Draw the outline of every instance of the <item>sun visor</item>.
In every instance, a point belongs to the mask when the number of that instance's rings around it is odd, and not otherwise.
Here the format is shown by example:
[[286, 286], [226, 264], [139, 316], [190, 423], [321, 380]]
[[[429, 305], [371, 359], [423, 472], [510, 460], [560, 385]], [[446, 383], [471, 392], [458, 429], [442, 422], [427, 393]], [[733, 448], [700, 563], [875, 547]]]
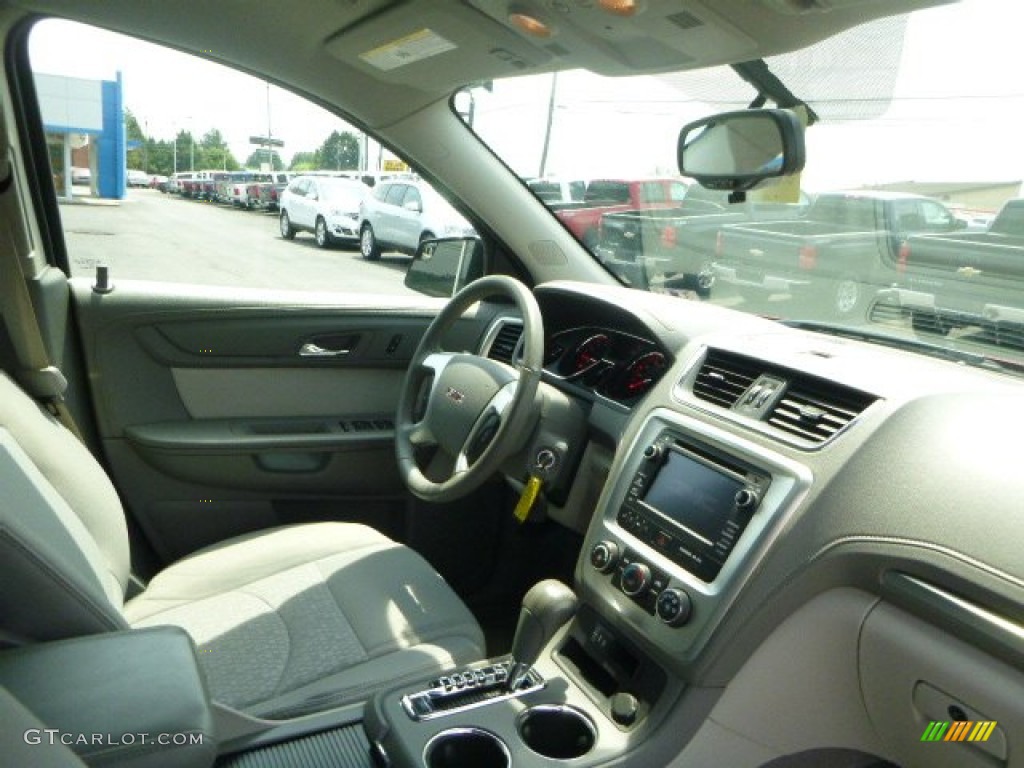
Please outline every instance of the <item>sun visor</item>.
[[[470, 77], [476, 81], [526, 74], [552, 60], [552, 54], [531, 47], [514, 33], [482, 14], [469, 21], [463, 5], [457, 14], [449, 13], [444, 5], [431, 2], [407, 3], [371, 17], [337, 33], [326, 41], [325, 46], [330, 55], [366, 73], [375, 79], [405, 85], [429, 92], [450, 91], [453, 83], [464, 83]], [[488, 27], [485, 35], [481, 27]]]

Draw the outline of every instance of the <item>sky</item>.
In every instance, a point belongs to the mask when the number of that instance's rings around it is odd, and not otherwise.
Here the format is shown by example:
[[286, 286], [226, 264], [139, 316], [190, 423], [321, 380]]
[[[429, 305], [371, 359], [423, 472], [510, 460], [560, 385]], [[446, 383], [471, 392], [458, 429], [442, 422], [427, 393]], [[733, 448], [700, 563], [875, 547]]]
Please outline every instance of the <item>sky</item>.
[[[1017, 180], [1024, 178], [1024, 144], [1018, 134], [1024, 115], [1024, 87], [1019, 50], [1024, 14], [1023, 0], [964, 0], [958, 3], [917, 13], [909, 20], [893, 105], [879, 120], [813, 126], [807, 133], [808, 164], [803, 183], [810, 190], [898, 181]], [[247, 138], [269, 132], [286, 142], [282, 155], [315, 150], [332, 131], [351, 129], [341, 119], [274, 86], [267, 83], [213, 63], [106, 32], [59, 21], [45, 21], [32, 33], [30, 52], [35, 71], [107, 80], [122, 72], [126, 103], [151, 137], [169, 140], [177, 129], [191, 130], [198, 140], [209, 128], [220, 128], [237, 159], [243, 160], [254, 150]], [[546, 172], [577, 178], [629, 174], [674, 174], [674, 139], [683, 122], [708, 114], [708, 107], [680, 97], [680, 93], [656, 78], [609, 81], [584, 73], [563, 73], [558, 80]], [[494, 93], [476, 92], [476, 128], [521, 175], [539, 175], [551, 76], [538, 76], [497, 83]]]
[[144, 132], [158, 140], [171, 140], [178, 130], [189, 130], [198, 141], [211, 128], [220, 129], [236, 159], [243, 162], [256, 147], [249, 143], [249, 136], [265, 136], [268, 132], [286, 142], [281, 154], [286, 160], [297, 151], [315, 151], [334, 130], [353, 130], [348, 124], [325, 110], [273, 85], [269, 86], [269, 112], [268, 116], [268, 83], [210, 61], [117, 34], [61, 20], [46, 20], [35, 27], [30, 38], [30, 57], [34, 71], [79, 78], [113, 80], [118, 72], [122, 73], [125, 106], [133, 112]]

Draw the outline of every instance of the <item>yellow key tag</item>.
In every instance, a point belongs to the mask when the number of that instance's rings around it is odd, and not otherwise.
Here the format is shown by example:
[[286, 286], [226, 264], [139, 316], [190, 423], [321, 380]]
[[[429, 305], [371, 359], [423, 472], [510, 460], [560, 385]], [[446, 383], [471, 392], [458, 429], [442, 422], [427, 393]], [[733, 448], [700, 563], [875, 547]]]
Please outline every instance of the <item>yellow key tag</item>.
[[543, 480], [535, 475], [531, 475], [526, 484], [514, 511], [515, 518], [521, 523], [525, 523], [528, 518], [533, 507], [540, 492]]

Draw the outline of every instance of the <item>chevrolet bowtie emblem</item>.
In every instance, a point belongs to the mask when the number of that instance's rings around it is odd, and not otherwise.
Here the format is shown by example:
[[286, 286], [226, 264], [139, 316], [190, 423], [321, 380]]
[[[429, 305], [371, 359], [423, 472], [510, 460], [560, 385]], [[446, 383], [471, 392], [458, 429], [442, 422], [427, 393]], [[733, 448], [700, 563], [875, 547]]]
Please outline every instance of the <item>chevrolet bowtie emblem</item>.
[[454, 404], [461, 404], [465, 399], [465, 394], [459, 390], [449, 386], [446, 391], [446, 395]]
[[958, 274], [968, 278], [980, 275], [982, 271], [970, 266], [964, 266], [957, 269]]

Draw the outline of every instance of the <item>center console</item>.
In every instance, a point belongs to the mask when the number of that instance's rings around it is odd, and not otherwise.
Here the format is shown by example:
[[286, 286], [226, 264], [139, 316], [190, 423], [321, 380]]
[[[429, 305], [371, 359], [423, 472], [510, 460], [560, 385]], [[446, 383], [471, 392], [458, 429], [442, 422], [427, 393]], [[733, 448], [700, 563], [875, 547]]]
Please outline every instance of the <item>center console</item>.
[[625, 758], [659, 722], [682, 693], [685, 664], [701, 651], [740, 587], [811, 483], [810, 472], [800, 463], [672, 410], [654, 410], [613, 465], [611, 486], [605, 489], [590, 525], [576, 576], [582, 599], [577, 611], [576, 595], [556, 582], [540, 582], [525, 597], [510, 658], [480, 662], [416, 685], [399, 687], [374, 697], [363, 721], [379, 767], [414, 765], [441, 768], [549, 766], [564, 759], [582, 767]]
[[661, 669], [600, 621], [588, 606], [577, 606], [576, 594], [558, 581], [540, 581], [525, 595], [510, 658], [475, 663], [418, 685], [400, 687], [375, 697], [365, 714], [364, 728], [371, 740], [376, 763], [381, 768], [409, 766], [432, 768], [499, 768], [552, 765], [554, 761], [569, 761], [578, 766], [598, 764], [623, 755], [637, 732], [649, 725], [651, 709], [665, 689], [666, 677]]
[[603, 614], [625, 620], [670, 668], [690, 661], [700, 652], [743, 581], [780, 528], [789, 511], [811, 483], [810, 473], [804, 466], [781, 455], [673, 411], [658, 408], [648, 418], [612, 474], [619, 478], [603, 497], [588, 532], [586, 543], [587, 561], [578, 569], [577, 578], [584, 588], [584, 597]]

